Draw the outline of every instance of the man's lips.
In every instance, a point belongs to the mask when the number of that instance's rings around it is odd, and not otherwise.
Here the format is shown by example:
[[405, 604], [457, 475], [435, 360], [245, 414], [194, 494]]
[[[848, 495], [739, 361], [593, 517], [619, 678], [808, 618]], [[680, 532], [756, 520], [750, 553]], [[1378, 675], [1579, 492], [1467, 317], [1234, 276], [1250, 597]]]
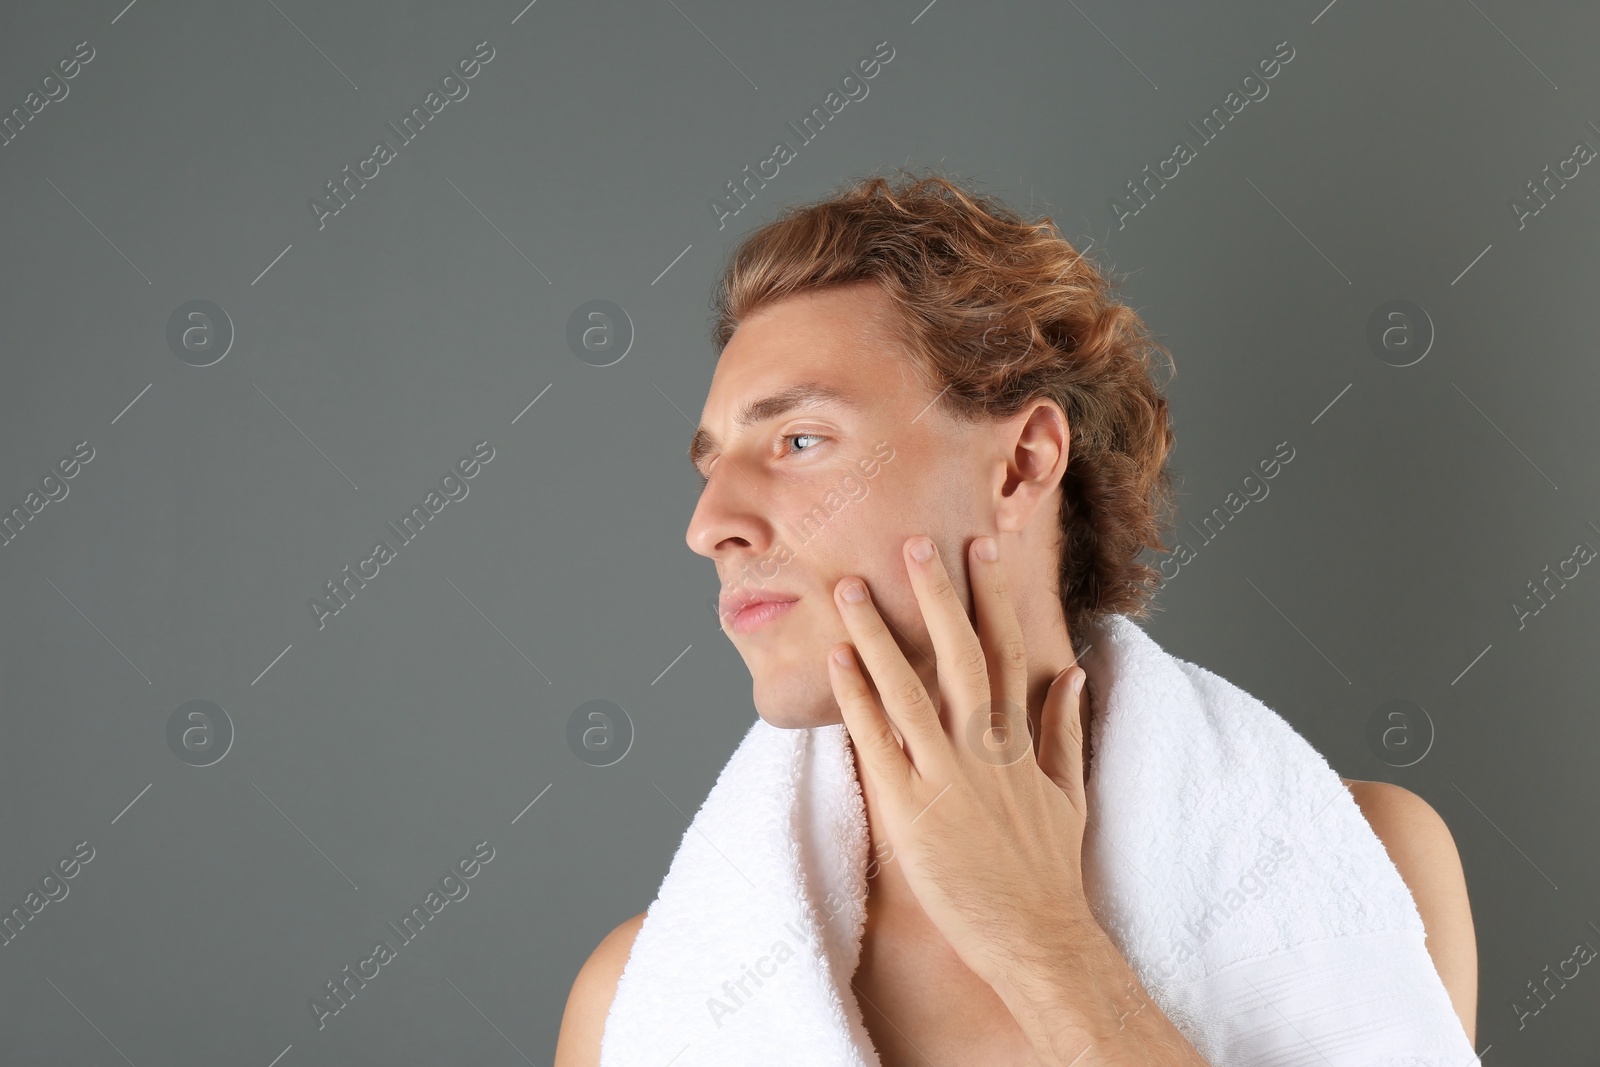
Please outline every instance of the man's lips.
[[761, 600], [752, 603], [734, 613], [730, 620], [730, 626], [738, 633], [749, 633], [786, 613], [796, 604], [797, 600], [782, 601], [774, 600]]
[[789, 610], [790, 605], [798, 601], [800, 595], [779, 591], [765, 591], [758, 593], [724, 594], [718, 603], [721, 616], [729, 621], [729, 625], [738, 632], [747, 632]]

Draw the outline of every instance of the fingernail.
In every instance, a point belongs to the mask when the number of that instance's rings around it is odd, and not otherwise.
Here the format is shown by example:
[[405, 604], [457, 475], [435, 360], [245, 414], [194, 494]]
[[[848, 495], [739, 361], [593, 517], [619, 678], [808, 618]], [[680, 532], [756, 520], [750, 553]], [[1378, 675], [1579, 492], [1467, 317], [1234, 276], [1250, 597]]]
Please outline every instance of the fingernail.
[[863, 584], [858, 581], [847, 584], [842, 591], [842, 596], [844, 600], [851, 602], [860, 602], [864, 600], [866, 594]]
[[975, 555], [982, 561], [995, 561], [998, 557], [998, 546], [996, 540], [988, 535], [976, 539], [974, 546]]
[[933, 554], [934, 548], [930, 538], [922, 537], [913, 541], [910, 547], [910, 555], [919, 562], [925, 562], [930, 559]]

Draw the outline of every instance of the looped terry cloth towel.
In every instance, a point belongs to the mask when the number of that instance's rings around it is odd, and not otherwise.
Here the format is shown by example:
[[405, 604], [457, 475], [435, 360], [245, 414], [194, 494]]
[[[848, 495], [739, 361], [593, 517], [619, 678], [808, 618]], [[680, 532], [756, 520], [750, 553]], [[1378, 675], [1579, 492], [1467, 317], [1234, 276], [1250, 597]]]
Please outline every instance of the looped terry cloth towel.
[[[1420, 913], [1387, 852], [1328, 762], [1278, 714], [1222, 677], [1168, 654], [1126, 616], [1105, 616], [1079, 655], [1100, 696], [1090, 733], [1089, 812], [1083, 855], [1084, 891], [1091, 910], [1157, 1005], [1213, 1067], [1469, 1067], [1478, 1061], [1426, 950]], [[600, 1067], [875, 1066], [879, 1063], [850, 983], [861, 954], [869, 844], [863, 802], [845, 725], [780, 730], [757, 717], [691, 822], [633, 944], [604, 1028]]]

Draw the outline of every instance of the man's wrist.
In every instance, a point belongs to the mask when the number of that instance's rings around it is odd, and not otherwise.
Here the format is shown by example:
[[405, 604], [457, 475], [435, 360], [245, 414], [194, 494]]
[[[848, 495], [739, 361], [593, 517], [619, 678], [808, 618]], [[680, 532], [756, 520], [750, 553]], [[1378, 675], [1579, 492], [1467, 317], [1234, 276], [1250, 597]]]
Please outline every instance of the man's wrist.
[[1081, 915], [1077, 913], [1053, 915], [1048, 922], [1030, 925], [1026, 938], [999, 945], [993, 955], [995, 979], [991, 984], [1002, 998], [1024, 1004], [1049, 1001], [1058, 995], [1064, 967], [1085, 958], [1099, 956], [1107, 947], [1116, 952], [1108, 936], [1091, 914], [1086, 911]]
[[1144, 992], [1131, 968], [1107, 933], [1092, 918], [1044, 932], [1034, 943], [1017, 947], [993, 987], [1031, 1044], [1038, 1060], [1048, 1067], [1144, 1067], [1205, 1067], [1197, 1050]]
[[1116, 951], [1105, 932], [1090, 916], [1057, 921], [1048, 932], [1007, 948], [993, 988], [1030, 1041], [1043, 1064], [1085, 1067], [1089, 1058], [1079, 1058], [1097, 1038], [1092, 1017], [1084, 1011], [1085, 997], [1095, 997], [1093, 977], [1106, 950]]

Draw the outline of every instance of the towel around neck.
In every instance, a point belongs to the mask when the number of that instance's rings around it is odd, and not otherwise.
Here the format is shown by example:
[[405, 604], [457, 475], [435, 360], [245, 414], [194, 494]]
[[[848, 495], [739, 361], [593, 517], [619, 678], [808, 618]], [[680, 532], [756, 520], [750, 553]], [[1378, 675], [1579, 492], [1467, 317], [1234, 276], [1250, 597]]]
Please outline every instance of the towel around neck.
[[[1476, 1058], [1428, 954], [1417, 906], [1385, 850], [1329, 763], [1277, 713], [1236, 685], [1166, 652], [1126, 616], [1109, 616], [1079, 654], [1102, 699], [1090, 728], [1094, 765], [1086, 787], [1090, 815], [1083, 853], [1084, 893], [1093, 913], [1155, 1003], [1214, 1067], [1470, 1067]], [[869, 848], [865, 811], [845, 726], [776, 729], [757, 717], [692, 820], [633, 945], [606, 1022], [600, 1067], [681, 1067], [740, 1064], [877, 1066], [850, 981], [862, 953]]]

